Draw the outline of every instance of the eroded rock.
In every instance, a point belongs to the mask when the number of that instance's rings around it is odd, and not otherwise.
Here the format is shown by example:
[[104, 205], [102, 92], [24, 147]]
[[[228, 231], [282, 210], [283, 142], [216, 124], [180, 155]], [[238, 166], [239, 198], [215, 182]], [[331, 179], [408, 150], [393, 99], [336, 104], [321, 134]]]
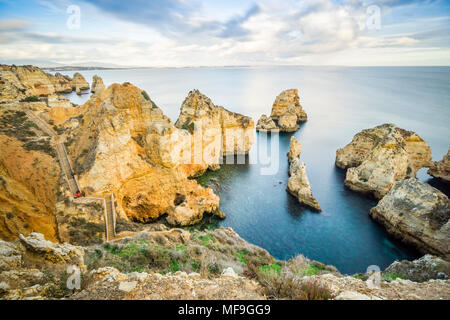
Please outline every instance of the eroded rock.
[[262, 115], [258, 122], [256, 129], [260, 131], [270, 131], [277, 130], [285, 132], [293, 132], [299, 129], [300, 123], [307, 120], [307, 115], [300, 104], [300, 99], [298, 93], [298, 89], [290, 89], [284, 91], [277, 96], [272, 107], [271, 116]]
[[443, 159], [439, 161], [433, 162], [430, 165], [430, 169], [428, 170], [428, 174], [436, 178], [438, 178], [445, 182], [450, 183], [450, 147], [447, 153], [443, 158]]
[[345, 185], [353, 190], [365, 193], [373, 194], [376, 198], [382, 198], [390, 189], [395, 182], [408, 177], [415, 177], [418, 170], [423, 167], [428, 166], [431, 159], [431, 149], [425, 141], [413, 132], [401, 129], [392, 124], [384, 124], [371, 129], [367, 129], [357, 134], [349, 144], [336, 152], [336, 165], [341, 168], [348, 169], [346, 174]]
[[389, 232], [403, 241], [414, 245], [423, 252], [435, 254], [442, 256], [448, 259], [450, 256], [450, 225], [449, 221], [450, 215], [449, 199], [445, 194], [425, 183], [423, 183], [413, 177], [396, 182], [390, 191], [379, 201], [378, 205], [370, 210], [370, 216], [384, 225]]
[[290, 176], [288, 180], [287, 191], [297, 198], [299, 202], [308, 206], [314, 209], [314, 210], [321, 211], [320, 205], [312, 193], [310, 185], [309, 180], [306, 173], [306, 167], [304, 163], [300, 161], [301, 146], [299, 142], [292, 135], [290, 142], [290, 150], [288, 154], [288, 158], [290, 163], [289, 174]]

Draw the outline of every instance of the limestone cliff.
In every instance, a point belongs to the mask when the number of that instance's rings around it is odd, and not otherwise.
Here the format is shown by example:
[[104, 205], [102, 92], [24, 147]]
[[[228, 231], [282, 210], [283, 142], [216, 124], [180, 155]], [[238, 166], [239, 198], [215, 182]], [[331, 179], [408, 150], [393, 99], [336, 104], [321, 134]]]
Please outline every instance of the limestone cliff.
[[423, 252], [437, 254], [449, 259], [450, 255], [450, 204], [447, 196], [433, 187], [414, 178], [410, 178], [395, 183], [391, 190], [381, 199], [377, 206], [370, 210], [370, 216], [385, 226], [390, 233], [403, 241], [414, 245]]
[[[254, 143], [254, 123], [251, 118], [243, 115], [231, 112], [220, 106], [215, 106], [210, 99], [197, 90], [191, 90], [182, 104], [179, 117], [175, 125], [177, 128], [186, 130], [192, 134], [192, 140], [191, 154], [195, 157], [192, 159], [194, 163], [206, 165], [204, 167], [216, 168], [224, 155], [242, 155], [248, 153], [252, 144]], [[199, 159], [194, 158], [200, 154], [196, 149], [203, 151]]]
[[284, 132], [292, 132], [299, 129], [299, 124], [304, 121], [307, 121], [307, 115], [300, 103], [300, 99], [298, 93], [298, 89], [290, 89], [284, 91], [277, 96], [273, 104], [271, 114], [269, 118], [264, 114], [258, 121], [256, 129], [260, 131], [269, 131], [278, 129]]
[[29, 65], [23, 66], [16, 66], [0, 65], [0, 101], [6, 101], [17, 100], [31, 96], [46, 96], [58, 93], [69, 93], [78, 88], [82, 90], [89, 89], [89, 85], [80, 73], [76, 73], [73, 80], [68, 76], [57, 73], [54, 75], [47, 73], [37, 67]]
[[447, 153], [443, 158], [442, 160], [435, 162], [430, 163], [430, 168], [427, 173], [434, 177], [438, 178], [445, 182], [450, 183], [450, 147]]
[[20, 233], [27, 234], [34, 231], [43, 233], [51, 240], [58, 240], [54, 208], [57, 198], [60, 175], [59, 166], [50, 142], [50, 138], [40, 131], [34, 123], [30, 121], [22, 110], [24, 102], [13, 107], [0, 108], [0, 239], [16, 239]]
[[314, 209], [314, 210], [321, 211], [320, 205], [312, 193], [310, 185], [309, 180], [306, 173], [306, 167], [304, 163], [300, 161], [301, 145], [293, 135], [290, 141], [290, 150], [288, 153], [288, 159], [290, 164], [289, 173], [290, 176], [288, 180], [287, 191], [297, 198], [299, 202], [308, 206]]
[[114, 192], [116, 196], [118, 213], [124, 218], [142, 222], [152, 221], [165, 214], [169, 223], [177, 225], [188, 225], [198, 222], [206, 212], [224, 216], [219, 210], [219, 198], [209, 189], [204, 189], [194, 181], [186, 179], [196, 166], [180, 161], [180, 154], [186, 149], [190, 149], [190, 144], [177, 137], [182, 136], [189, 138], [189, 133], [175, 127], [150, 98], [146, 92], [128, 83], [120, 85], [115, 83], [92, 97], [84, 106], [79, 107], [82, 112], [77, 127], [68, 130], [68, 147], [81, 188], [89, 195], [98, 195]]
[[348, 169], [346, 174], [345, 185], [356, 191], [373, 194], [377, 198], [382, 198], [390, 189], [395, 182], [408, 177], [415, 177], [418, 170], [423, 167], [428, 166], [431, 159], [431, 149], [425, 141], [420, 137], [416, 133], [399, 128], [392, 124], [384, 124], [374, 128], [364, 130], [355, 135], [351, 143], [336, 152], [336, 165], [341, 168]]

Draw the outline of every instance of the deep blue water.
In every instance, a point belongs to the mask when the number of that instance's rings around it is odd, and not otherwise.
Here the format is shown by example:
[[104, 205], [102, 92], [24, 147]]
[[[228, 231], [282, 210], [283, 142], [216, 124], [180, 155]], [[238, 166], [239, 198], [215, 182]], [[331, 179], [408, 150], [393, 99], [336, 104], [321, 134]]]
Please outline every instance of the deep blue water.
[[[306, 163], [308, 176], [315, 196], [321, 204], [323, 212], [319, 214], [303, 207], [285, 191], [288, 177], [288, 165], [286, 157], [291, 134], [279, 134], [279, 170], [273, 175], [261, 175], [260, 165], [255, 164], [233, 165], [223, 165], [221, 170], [215, 174], [221, 184], [217, 192], [221, 199], [221, 208], [228, 216], [219, 225], [231, 227], [248, 241], [265, 248], [278, 259], [287, 259], [299, 253], [316, 260], [336, 266], [343, 273], [364, 272], [369, 265], [377, 265], [383, 269], [395, 260], [404, 259], [413, 259], [419, 256], [418, 252], [391, 238], [382, 227], [370, 219], [367, 210], [376, 205], [376, 201], [344, 188], [345, 172], [334, 166], [336, 149], [346, 145], [358, 131], [384, 123], [394, 123], [400, 127], [416, 132], [432, 146], [434, 160], [441, 160], [450, 145], [450, 67], [266, 67], [262, 68], [222, 68], [107, 70], [81, 72], [90, 83], [94, 74], [101, 75], [106, 85], [116, 82], [130, 82], [147, 91], [152, 99], [174, 122], [178, 118], [180, 105], [190, 90], [196, 88], [211, 98], [215, 104], [224, 106], [230, 110], [251, 116], [256, 121], [262, 113], [269, 114], [276, 95], [287, 88], [298, 88], [302, 105], [307, 112], [309, 120], [294, 134], [302, 145], [302, 160]], [[71, 100], [76, 103], [83, 103], [89, 97], [70, 94]], [[419, 173], [419, 178], [427, 182], [429, 177], [423, 168]], [[254, 161], [255, 153], [249, 156]], [[262, 137], [257, 133], [257, 140]]]

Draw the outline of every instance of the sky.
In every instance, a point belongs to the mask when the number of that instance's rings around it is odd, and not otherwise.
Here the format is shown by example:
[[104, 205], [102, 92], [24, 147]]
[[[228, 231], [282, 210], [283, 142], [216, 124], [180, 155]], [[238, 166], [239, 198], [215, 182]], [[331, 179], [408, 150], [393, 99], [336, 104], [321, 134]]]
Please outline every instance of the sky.
[[67, 65], [91, 63], [122, 66], [160, 67], [262, 65], [312, 65], [373, 66], [450, 65], [450, 0], [424, 0], [420, 1], [394, 0], [264, 0], [260, 1], [244, 0], [131, 0], [123, 1], [101, 0], [0, 0], [0, 63], [15, 63], [28, 62], [42, 64], [49, 61]]

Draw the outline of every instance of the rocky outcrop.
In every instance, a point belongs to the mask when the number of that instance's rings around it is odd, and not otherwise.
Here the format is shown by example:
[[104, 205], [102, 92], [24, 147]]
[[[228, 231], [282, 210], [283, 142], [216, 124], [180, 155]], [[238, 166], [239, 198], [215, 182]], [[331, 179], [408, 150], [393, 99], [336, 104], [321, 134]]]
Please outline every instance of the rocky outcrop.
[[288, 180], [287, 191], [297, 198], [299, 202], [308, 206], [312, 208], [317, 211], [321, 211], [320, 205], [312, 193], [310, 185], [309, 180], [306, 173], [306, 167], [304, 163], [300, 161], [301, 146], [299, 142], [292, 135], [290, 142], [290, 150], [288, 153], [288, 157], [290, 165], [289, 172], [290, 176]]
[[29, 65], [25, 66], [16, 66], [0, 65], [0, 101], [5, 101], [18, 100], [30, 96], [46, 96], [58, 93], [69, 93], [73, 90], [80, 90], [89, 89], [89, 85], [85, 80], [81, 74], [75, 72], [74, 79], [59, 73], [54, 75], [47, 73], [37, 67]]
[[265, 131], [279, 131], [278, 127], [272, 119], [273, 118], [268, 117], [264, 114], [263, 114], [258, 121], [256, 126], [256, 130], [264, 132]]
[[68, 98], [66, 98], [63, 96], [55, 94], [54, 94], [47, 96], [47, 106], [50, 108], [72, 108], [72, 104]]
[[179, 118], [175, 124], [177, 128], [186, 130], [192, 134], [192, 155], [198, 155], [194, 148], [200, 148], [204, 151], [199, 159], [194, 158], [192, 163], [201, 164], [205, 164], [211, 167], [216, 168], [224, 155], [242, 155], [248, 153], [252, 144], [254, 143], [254, 123], [251, 118], [240, 114], [231, 112], [220, 106], [215, 106], [210, 99], [197, 90], [191, 90], [181, 106]]
[[120, 85], [114, 84], [95, 95], [83, 106], [79, 107], [83, 111], [81, 124], [70, 133], [71, 139], [78, 142], [69, 146], [69, 152], [75, 161], [74, 165], [81, 187], [89, 194], [115, 193], [118, 206], [117, 210], [122, 217], [141, 222], [149, 222], [167, 213], [167, 222], [176, 225], [187, 225], [196, 223], [202, 219], [205, 213], [210, 213], [225, 217], [219, 210], [219, 197], [215, 195], [211, 189], [204, 189], [194, 180], [187, 180], [188, 176], [202, 169], [188, 161], [184, 162], [182, 156], [189, 153], [191, 146], [190, 132], [175, 127], [150, 98], [146, 92], [128, 83]]
[[298, 89], [290, 89], [284, 91], [277, 96], [273, 104], [271, 114], [269, 118], [264, 114], [258, 121], [257, 130], [262, 131], [269, 131], [277, 129], [284, 132], [293, 132], [299, 129], [300, 123], [307, 120], [307, 115], [300, 104], [300, 99], [298, 93]]
[[81, 90], [86, 90], [90, 88], [89, 84], [85, 79], [80, 73], [76, 72], [73, 76], [70, 83], [72, 87], [72, 89], [76, 91], [78, 95], [79, 91], [81, 94]]
[[409, 178], [395, 183], [391, 190], [381, 199], [377, 206], [370, 210], [370, 216], [384, 225], [389, 232], [398, 238], [405, 242], [413, 245], [423, 252], [435, 254], [442, 256], [448, 259], [450, 256], [450, 209], [449, 200], [447, 196], [433, 187], [414, 178]]
[[103, 82], [102, 78], [97, 75], [94, 75], [91, 87], [91, 92], [94, 93], [99, 93], [105, 89], [105, 86]]
[[416, 282], [422, 282], [437, 279], [442, 279], [447, 280], [450, 276], [450, 262], [435, 256], [429, 255], [425, 255], [419, 259], [411, 261], [406, 260], [400, 261], [396, 261], [384, 270], [383, 274], [387, 275], [394, 274], [398, 277]]
[[382, 198], [390, 189], [395, 182], [408, 177], [415, 177], [418, 170], [423, 167], [428, 166], [431, 159], [431, 149], [425, 141], [415, 133], [401, 129], [392, 124], [384, 124], [371, 129], [367, 129], [355, 135], [351, 143], [336, 152], [336, 165], [343, 169], [348, 169], [346, 174], [345, 185], [353, 190], [365, 193], [373, 194], [376, 198]]
[[447, 153], [441, 161], [433, 162], [430, 164], [430, 168], [427, 173], [432, 176], [436, 178], [438, 178], [445, 182], [450, 183], [450, 147]]
[[318, 284], [325, 285], [329, 288], [332, 297], [336, 300], [438, 300], [450, 298], [450, 280], [432, 280], [419, 283], [403, 279], [397, 279], [393, 281], [381, 281], [379, 285], [369, 286], [367, 282], [351, 276], [345, 276], [328, 273], [323, 275], [316, 276], [312, 276], [310, 281], [314, 281]]
[[46, 240], [42, 234], [38, 233], [31, 233], [26, 237], [20, 234], [20, 241], [30, 255], [30, 259], [33, 260], [36, 258], [42, 259], [43, 264], [56, 265], [54, 264], [75, 265], [82, 269], [85, 269], [84, 260], [84, 248], [72, 245], [67, 243], [59, 244]]
[[95, 270], [89, 275], [96, 280], [92, 280], [92, 285], [72, 297], [72, 299], [81, 300], [90, 300], [94, 299], [107, 300], [157, 300], [155, 299], [172, 300], [186, 299], [195, 300], [209, 300], [213, 299], [226, 300], [256, 300], [264, 299], [262, 287], [255, 281], [241, 277], [232, 277], [225, 275], [217, 278], [209, 279], [204, 279], [197, 273], [176, 272], [175, 274], [162, 275], [157, 273], [153, 274], [141, 273], [124, 274], [113, 268]]
[[[16, 239], [20, 233], [25, 234], [35, 231], [45, 234], [48, 239], [57, 240], [57, 228], [55, 224], [55, 216], [54, 207], [57, 200], [58, 186], [60, 175], [60, 170], [50, 140], [38, 127], [34, 125], [22, 110], [29, 106], [25, 103], [17, 103], [13, 106], [0, 108], [0, 235], [0, 239], [11, 240]], [[42, 108], [46, 105], [42, 103]]]

